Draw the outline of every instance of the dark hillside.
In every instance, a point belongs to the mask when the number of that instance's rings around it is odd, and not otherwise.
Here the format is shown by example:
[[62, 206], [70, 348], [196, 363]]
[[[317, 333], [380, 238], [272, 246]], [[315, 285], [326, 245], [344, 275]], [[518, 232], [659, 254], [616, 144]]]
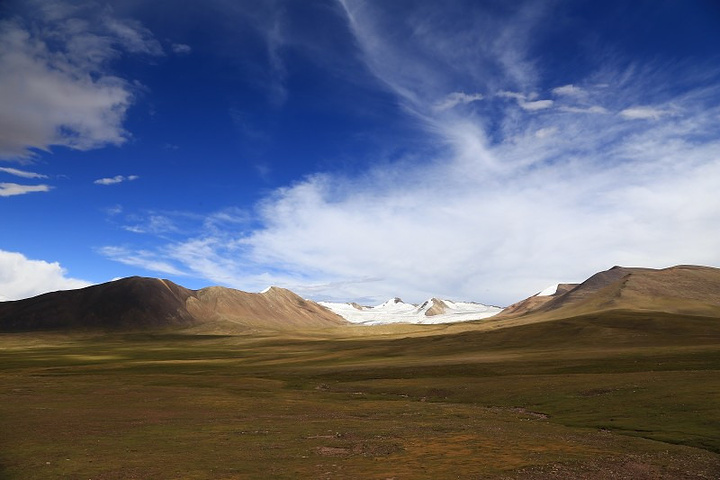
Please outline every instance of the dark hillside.
[[194, 324], [195, 320], [185, 307], [187, 299], [194, 295], [193, 291], [186, 289], [167, 280], [139, 277], [132, 277], [80, 289], [48, 293], [28, 299], [0, 303], [0, 331], [22, 331], [76, 329], [100, 329], [107, 330], [136, 329], [148, 329], [187, 326]]

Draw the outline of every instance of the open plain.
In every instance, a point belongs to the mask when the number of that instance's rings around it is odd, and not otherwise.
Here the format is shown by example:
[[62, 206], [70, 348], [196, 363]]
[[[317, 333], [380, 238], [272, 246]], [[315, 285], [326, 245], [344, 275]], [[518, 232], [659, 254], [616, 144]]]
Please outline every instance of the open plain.
[[285, 332], [248, 335], [153, 333], [5, 333], [0, 338], [0, 479], [197, 479], [302, 478], [426, 479], [449, 478], [526, 478], [645, 479], [720, 478], [720, 323], [715, 317], [620, 311], [512, 326], [512, 319], [452, 325], [341, 326], [299, 333]]

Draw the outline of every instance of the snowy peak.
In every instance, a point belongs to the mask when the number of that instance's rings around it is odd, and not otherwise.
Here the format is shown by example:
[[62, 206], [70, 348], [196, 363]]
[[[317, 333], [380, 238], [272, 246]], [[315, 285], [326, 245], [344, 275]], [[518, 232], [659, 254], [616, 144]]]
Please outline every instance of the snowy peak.
[[287, 291], [287, 290], [277, 286], [271, 285], [266, 288], [259, 293], [263, 294], [274, 293], [280, 292]]
[[395, 323], [430, 324], [459, 322], [483, 319], [499, 313], [502, 309], [477, 303], [467, 302], [457, 302], [432, 298], [424, 302], [420, 306], [403, 302], [400, 298], [396, 297], [376, 306], [362, 306], [355, 303], [344, 303], [318, 302], [322, 305], [352, 323], [371, 325]]
[[369, 307], [372, 308], [385, 309], [394, 311], [397, 310], [405, 310], [409, 306], [415, 306], [404, 302], [399, 297], [395, 297], [388, 300], [382, 304], [375, 307]]

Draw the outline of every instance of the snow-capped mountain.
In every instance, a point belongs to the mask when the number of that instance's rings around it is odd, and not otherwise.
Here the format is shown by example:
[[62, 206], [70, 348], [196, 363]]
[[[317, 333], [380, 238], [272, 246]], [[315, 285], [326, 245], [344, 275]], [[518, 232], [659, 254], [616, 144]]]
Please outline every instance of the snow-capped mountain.
[[370, 325], [397, 323], [430, 324], [461, 322], [488, 318], [501, 312], [502, 308], [470, 302], [457, 302], [432, 298], [420, 305], [406, 303], [396, 297], [376, 306], [362, 306], [355, 303], [345, 303], [317, 302], [323, 306], [352, 323]]

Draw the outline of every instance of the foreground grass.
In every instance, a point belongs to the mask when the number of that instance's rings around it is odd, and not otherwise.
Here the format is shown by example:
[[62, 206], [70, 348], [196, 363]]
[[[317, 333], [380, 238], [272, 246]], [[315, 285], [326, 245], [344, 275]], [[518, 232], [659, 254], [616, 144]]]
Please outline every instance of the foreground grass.
[[409, 478], [720, 478], [720, 332], [715, 320], [699, 319], [645, 318], [620, 314], [612, 318], [568, 320], [565, 325], [525, 326], [518, 330], [468, 331], [455, 335], [400, 338], [392, 335], [357, 337], [343, 331], [321, 340], [315, 338], [152, 335], [59, 336], [3, 335], [0, 343], [0, 479], [66, 479]]

